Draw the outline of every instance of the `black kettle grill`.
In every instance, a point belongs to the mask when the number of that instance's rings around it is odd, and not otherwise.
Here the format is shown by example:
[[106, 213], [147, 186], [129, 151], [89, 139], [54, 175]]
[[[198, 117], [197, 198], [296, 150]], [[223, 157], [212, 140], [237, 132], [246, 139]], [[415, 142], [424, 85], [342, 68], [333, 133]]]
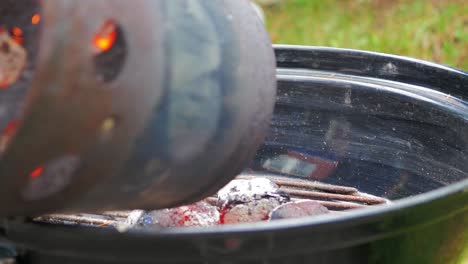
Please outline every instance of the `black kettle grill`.
[[[268, 138], [245, 173], [253, 177], [283, 178], [282, 184], [305, 182], [317, 185], [316, 180], [331, 186], [341, 185], [344, 192], [349, 188], [389, 199], [391, 203], [373, 206], [345, 208], [336, 213], [323, 216], [258, 223], [198, 228], [179, 228], [159, 230], [131, 230], [121, 233], [112, 227], [100, 226], [97, 216], [84, 218], [98, 222], [74, 223], [72, 215], [60, 222], [38, 222], [28, 218], [12, 218], [2, 220], [1, 231], [10, 253], [21, 263], [296, 263], [464, 263], [460, 256], [468, 243], [468, 143], [467, 92], [468, 74], [452, 68], [413, 59], [369, 52], [315, 47], [276, 46], [279, 91], [271, 129]], [[115, 220], [120, 216], [115, 213], [105, 218]]]

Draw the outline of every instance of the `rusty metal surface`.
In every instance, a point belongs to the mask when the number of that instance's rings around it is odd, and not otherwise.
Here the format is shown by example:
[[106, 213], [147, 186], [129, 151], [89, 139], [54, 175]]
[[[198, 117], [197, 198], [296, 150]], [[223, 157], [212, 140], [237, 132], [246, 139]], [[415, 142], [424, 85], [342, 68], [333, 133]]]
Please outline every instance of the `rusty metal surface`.
[[[22, 116], [20, 127], [0, 161], [0, 215], [22, 215], [58, 211], [140, 208], [160, 208], [197, 200], [213, 193], [237, 174], [252, 156], [263, 138], [273, 108], [275, 91], [275, 66], [273, 52], [266, 33], [247, 1], [146, 1], [106, 0], [98, 1], [46, 0], [41, 2], [41, 32], [39, 38], [38, 58], [25, 111]], [[107, 63], [96, 63], [96, 54], [91, 43], [96, 34], [107, 21], [113, 21], [118, 28], [122, 48], [115, 58], [104, 58]], [[115, 61], [123, 66], [109, 78], [101, 68]]]

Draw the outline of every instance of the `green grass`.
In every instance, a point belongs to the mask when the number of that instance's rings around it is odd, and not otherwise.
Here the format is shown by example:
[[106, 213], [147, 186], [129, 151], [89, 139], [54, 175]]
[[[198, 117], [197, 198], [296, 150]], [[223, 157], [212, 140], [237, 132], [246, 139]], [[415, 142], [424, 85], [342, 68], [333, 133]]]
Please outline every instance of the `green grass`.
[[468, 0], [283, 0], [282, 4], [265, 8], [267, 19], [267, 25], [274, 43], [325, 46], [367, 50], [409, 56], [450, 65], [467, 70], [468, 66]]
[[465, 249], [465, 251], [457, 264], [468, 264], [468, 246], [466, 246]]

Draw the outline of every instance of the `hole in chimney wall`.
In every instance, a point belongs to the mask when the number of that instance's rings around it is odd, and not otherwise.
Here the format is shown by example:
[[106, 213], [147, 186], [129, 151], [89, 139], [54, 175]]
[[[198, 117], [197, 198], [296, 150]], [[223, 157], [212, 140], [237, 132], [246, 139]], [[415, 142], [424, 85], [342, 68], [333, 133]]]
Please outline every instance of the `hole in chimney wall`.
[[94, 55], [94, 62], [95, 70], [99, 80], [103, 82], [111, 82], [117, 78], [123, 67], [127, 54], [127, 47], [123, 30], [117, 22], [111, 19], [109, 19], [98, 29], [92, 41], [92, 51]]

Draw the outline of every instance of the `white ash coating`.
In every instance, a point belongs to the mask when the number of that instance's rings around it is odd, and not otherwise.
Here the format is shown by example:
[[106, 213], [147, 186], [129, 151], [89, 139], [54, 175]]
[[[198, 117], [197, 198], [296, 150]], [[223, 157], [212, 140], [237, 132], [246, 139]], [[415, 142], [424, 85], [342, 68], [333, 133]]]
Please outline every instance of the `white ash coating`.
[[175, 227], [204, 226], [211, 226], [219, 224], [220, 214], [217, 208], [205, 202], [197, 202], [199, 203], [174, 208], [151, 211], [144, 214], [139, 220], [139, 224], [144, 227], [163, 228]]
[[124, 222], [120, 222], [116, 225], [116, 229], [120, 232], [123, 233], [131, 229], [138, 227], [140, 224], [140, 222], [145, 213], [145, 211], [141, 210], [132, 210]]
[[134, 226], [138, 224], [141, 218], [145, 213], [145, 211], [141, 210], [135, 210], [131, 211], [126, 220], [125, 223], [126, 224], [130, 226]]
[[222, 206], [228, 204], [232, 202], [239, 203], [246, 203], [263, 198], [269, 196], [279, 196], [279, 186], [270, 180], [265, 178], [255, 178], [247, 180], [240, 179], [231, 181], [231, 182], [221, 189], [218, 193], [218, 204]]

